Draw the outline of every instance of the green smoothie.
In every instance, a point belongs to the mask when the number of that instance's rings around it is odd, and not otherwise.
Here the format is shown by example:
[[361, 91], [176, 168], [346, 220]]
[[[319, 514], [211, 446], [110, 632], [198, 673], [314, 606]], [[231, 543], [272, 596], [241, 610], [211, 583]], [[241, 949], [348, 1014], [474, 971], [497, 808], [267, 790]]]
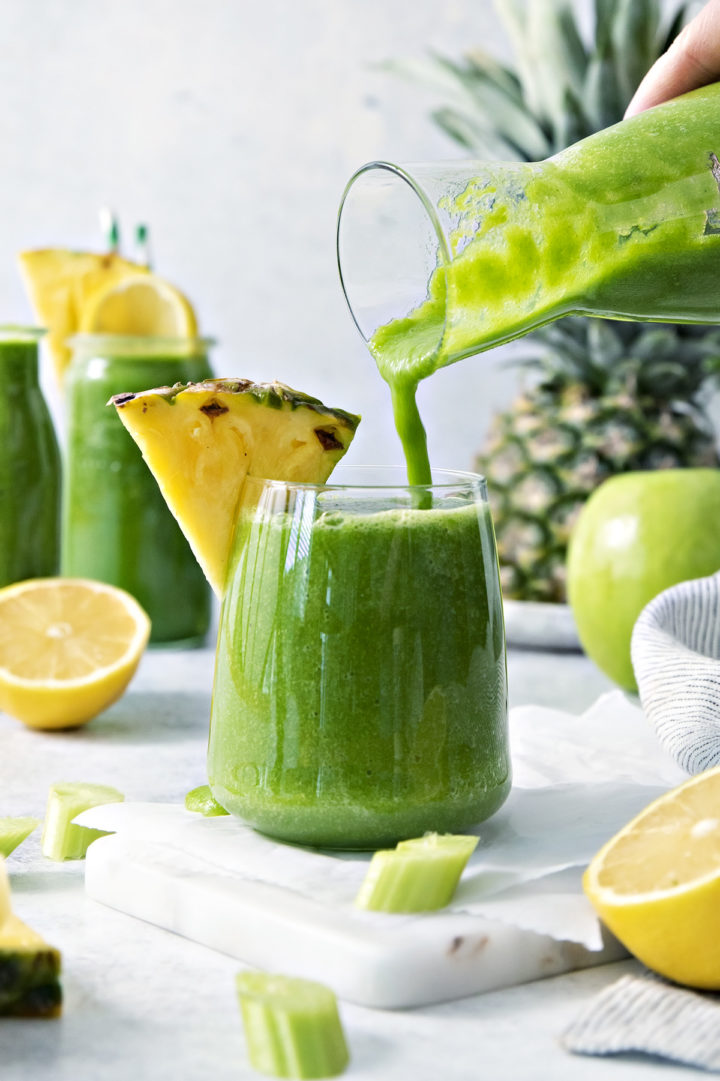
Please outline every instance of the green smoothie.
[[432, 831], [458, 831], [486, 818], [500, 806], [510, 789], [510, 767], [506, 727], [506, 679], [502, 609], [492, 528], [482, 480], [458, 473], [458, 483], [433, 488], [431, 509], [414, 509], [408, 490], [317, 489], [312, 486], [268, 485], [272, 499], [249, 492], [259, 509], [240, 513], [219, 634], [207, 771], [213, 794], [224, 807], [268, 834], [297, 842], [342, 847], [377, 847]]
[[484, 164], [458, 188], [448, 181], [448, 194], [437, 202], [438, 216], [451, 223], [446, 237], [449, 260], [438, 254], [438, 267], [430, 279], [426, 301], [403, 317], [378, 327], [369, 343], [381, 374], [391, 387], [398, 430], [405, 447], [412, 480], [425, 484], [430, 470], [414, 398], [419, 381], [443, 366], [519, 336], [568, 313], [657, 321], [720, 323], [720, 83], [697, 91], [600, 132], [542, 163]]
[[42, 332], [16, 327], [0, 327], [0, 587], [26, 578], [52, 576], [58, 572], [60, 545], [60, 457], [52, 421], [38, 382], [38, 341]]
[[211, 600], [208, 584], [140, 452], [109, 403], [111, 395], [181, 382], [200, 381], [212, 375], [206, 356], [206, 344], [108, 336], [89, 336], [76, 340], [73, 359], [66, 380], [68, 419], [66, 474], [63, 503], [62, 571], [65, 575], [94, 578], [127, 590], [141, 603], [152, 621], [151, 643], [195, 644], [202, 641], [209, 627]]

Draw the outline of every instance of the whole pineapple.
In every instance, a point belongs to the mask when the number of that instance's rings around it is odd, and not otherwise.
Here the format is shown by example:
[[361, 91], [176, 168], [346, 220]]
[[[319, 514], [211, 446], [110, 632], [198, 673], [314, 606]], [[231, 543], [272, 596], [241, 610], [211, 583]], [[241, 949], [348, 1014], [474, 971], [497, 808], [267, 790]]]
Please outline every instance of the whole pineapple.
[[[584, 500], [607, 476], [628, 470], [718, 465], [715, 437], [703, 407], [703, 392], [720, 356], [720, 330], [661, 324], [643, 324], [574, 317], [544, 327], [526, 338], [533, 355], [519, 361], [533, 376], [510, 410], [495, 417], [487, 443], [475, 465], [487, 477], [496, 526], [505, 597], [560, 602], [565, 600], [565, 553], [570, 530]], [[516, 51], [517, 73], [480, 52], [459, 63], [443, 58], [389, 64], [391, 69], [431, 85], [449, 103], [433, 112], [434, 121], [470, 154], [480, 159], [541, 160], [619, 119], [644, 73], [669, 44], [685, 22], [688, 4], [675, 5], [669, 19], [662, 19], [660, 0], [594, 0], [595, 29], [591, 45], [583, 41], [570, 0], [495, 0]]]

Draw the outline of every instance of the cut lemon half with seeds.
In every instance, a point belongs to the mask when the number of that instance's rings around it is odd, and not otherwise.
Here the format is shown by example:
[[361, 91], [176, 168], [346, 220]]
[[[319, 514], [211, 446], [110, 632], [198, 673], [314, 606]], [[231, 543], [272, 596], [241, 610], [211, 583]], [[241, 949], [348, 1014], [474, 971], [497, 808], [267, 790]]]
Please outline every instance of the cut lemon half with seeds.
[[113, 703], [123, 693], [134, 673], [149, 638], [150, 622], [142, 607], [125, 591], [99, 582], [81, 579], [48, 578], [25, 581], [0, 589], [0, 708], [31, 727], [44, 729], [72, 727], [84, 724]]
[[197, 325], [193, 309], [186, 297], [175, 287], [162, 278], [146, 273], [136, 273], [112, 282], [89, 298], [81, 316], [80, 330], [85, 333], [153, 336], [175, 338], [194, 338], [197, 334]]
[[627, 949], [648, 967], [676, 982], [699, 988], [720, 989], [720, 767], [694, 777], [653, 802], [600, 850], [588, 867], [583, 880], [585, 892], [601, 918]]

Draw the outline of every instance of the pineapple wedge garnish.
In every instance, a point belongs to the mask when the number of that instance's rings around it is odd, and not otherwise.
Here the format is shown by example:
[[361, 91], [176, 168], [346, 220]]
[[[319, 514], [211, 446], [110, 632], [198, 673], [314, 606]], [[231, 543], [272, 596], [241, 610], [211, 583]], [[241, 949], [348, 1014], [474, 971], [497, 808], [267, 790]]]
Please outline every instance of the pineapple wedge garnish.
[[18, 917], [11, 915], [0, 929], [0, 1016], [25, 1017], [56, 1017], [61, 1013], [62, 993], [60, 982], [61, 956], [58, 950], [48, 945], [42, 937], [22, 922]]
[[48, 945], [43, 938], [12, 913], [10, 890], [4, 859], [0, 858], [0, 1016], [25, 1017], [57, 1017], [61, 1011], [62, 995], [60, 983], [61, 956], [59, 951]]
[[77, 252], [61, 249], [42, 249], [22, 252], [18, 258], [20, 269], [36, 318], [48, 331], [47, 340], [58, 380], [61, 384], [73, 352], [66, 341], [80, 329], [83, 316], [92, 298], [111, 284], [128, 277], [149, 272], [146, 268], [123, 258], [116, 253]]
[[223, 593], [237, 506], [246, 477], [323, 484], [352, 441], [360, 418], [343, 410], [326, 408], [320, 401], [278, 382], [259, 384], [244, 379], [213, 379], [201, 383], [159, 388], [135, 394], [120, 394], [111, 399], [123, 423], [135, 440], [212, 587], [219, 597]]

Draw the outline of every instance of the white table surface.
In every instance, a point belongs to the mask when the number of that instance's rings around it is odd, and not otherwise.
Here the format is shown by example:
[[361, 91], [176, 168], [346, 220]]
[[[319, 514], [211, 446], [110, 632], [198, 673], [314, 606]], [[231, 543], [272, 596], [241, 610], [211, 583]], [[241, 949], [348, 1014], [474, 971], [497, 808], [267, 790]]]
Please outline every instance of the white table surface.
[[[247, 1064], [233, 978], [239, 962], [92, 902], [83, 894], [82, 863], [52, 864], [39, 854], [39, 831], [9, 859], [16, 912], [63, 952], [64, 1015], [56, 1021], [0, 1020], [0, 1081], [141, 1081], [236, 1081], [260, 1077]], [[370, 1081], [517, 1081], [521, 1079], [636, 1081], [697, 1072], [640, 1058], [598, 1059], [570, 1055], [559, 1045], [558, 1036], [591, 996], [635, 965], [629, 961], [416, 1011], [384, 1012], [342, 1004], [341, 1011], [353, 1059], [345, 1077]], [[111, 710], [83, 729], [70, 733], [38, 734], [0, 713], [0, 815], [43, 815], [48, 784], [58, 780], [83, 780], [114, 784], [130, 799], [182, 801], [187, 790], [204, 781], [204, 755], [212, 673], [212, 651], [148, 652], [129, 691]], [[511, 704], [536, 703], [581, 712], [611, 685], [582, 655], [515, 651], [509, 657]]]

